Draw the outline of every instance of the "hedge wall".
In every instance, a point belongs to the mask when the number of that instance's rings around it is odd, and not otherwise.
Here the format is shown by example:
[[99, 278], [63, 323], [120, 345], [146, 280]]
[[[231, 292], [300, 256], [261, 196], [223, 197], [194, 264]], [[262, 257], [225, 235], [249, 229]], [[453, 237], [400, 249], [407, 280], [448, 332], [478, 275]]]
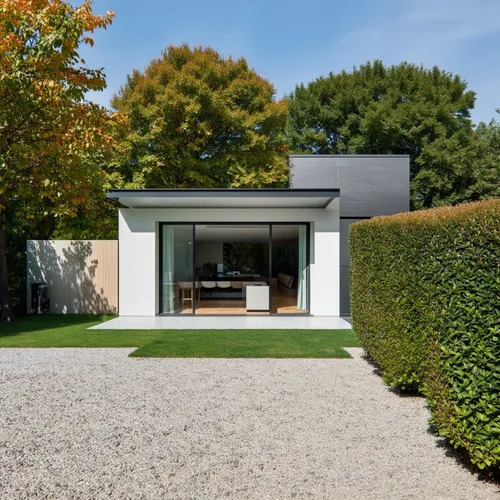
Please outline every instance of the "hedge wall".
[[440, 434], [446, 437], [455, 447], [467, 450], [473, 462], [481, 468], [500, 465], [500, 199], [376, 218], [354, 224], [350, 228], [350, 269], [351, 311], [354, 328], [364, 349], [380, 367], [387, 383], [402, 389], [418, 389], [427, 396], [432, 418]]

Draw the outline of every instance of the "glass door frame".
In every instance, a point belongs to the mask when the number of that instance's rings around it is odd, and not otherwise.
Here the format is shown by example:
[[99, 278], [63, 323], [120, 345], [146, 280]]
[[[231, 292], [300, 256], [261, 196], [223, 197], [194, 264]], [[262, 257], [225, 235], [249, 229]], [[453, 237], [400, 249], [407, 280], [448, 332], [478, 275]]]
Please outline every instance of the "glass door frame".
[[[311, 222], [277, 222], [248, 221], [242, 222], [238, 221], [230, 222], [207, 221], [185, 222], [169, 222], [158, 222], [158, 237], [159, 243], [158, 247], [159, 253], [158, 257], [159, 271], [157, 274], [159, 297], [159, 315], [164, 316], [196, 316], [197, 300], [196, 251], [196, 225], [259, 225], [268, 226], [269, 278], [269, 310], [267, 314], [263, 312], [262, 316], [310, 316], [311, 284], [310, 256], [311, 250]], [[272, 232], [273, 225], [279, 226], [288, 225], [305, 225], [307, 237], [306, 247], [307, 277], [307, 308], [306, 312], [300, 313], [272, 313], [272, 307], [273, 289], [271, 280], [272, 276]], [[163, 226], [192, 226], [192, 236], [193, 240], [192, 259], [193, 282], [192, 295], [192, 313], [166, 313], [162, 312], [163, 296], [163, 289], [161, 278], [163, 275]], [[222, 317], [247, 316], [247, 313], [243, 314], [208, 314], [202, 316]]]
[[[159, 297], [159, 315], [164, 316], [194, 315], [195, 311], [196, 290], [195, 288], [196, 284], [195, 261], [195, 226], [190, 222], [160, 222], [158, 228], [159, 252], [158, 258], [159, 270], [157, 274]], [[192, 226], [192, 242], [193, 240], [192, 257], [193, 287], [192, 292], [192, 313], [167, 313], [162, 311], [163, 305], [164, 293], [162, 281], [163, 273], [163, 228], [166, 226]]]

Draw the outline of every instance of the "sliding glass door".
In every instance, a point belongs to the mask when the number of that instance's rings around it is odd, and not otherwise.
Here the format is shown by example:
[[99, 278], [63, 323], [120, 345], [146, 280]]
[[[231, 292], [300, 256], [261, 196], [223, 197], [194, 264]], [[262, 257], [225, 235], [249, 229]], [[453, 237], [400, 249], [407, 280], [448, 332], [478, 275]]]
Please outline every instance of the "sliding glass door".
[[307, 314], [309, 310], [309, 225], [290, 223], [267, 224], [257, 223], [209, 223], [187, 224], [161, 223], [160, 228], [160, 314]]
[[194, 272], [193, 264], [194, 246], [194, 225], [187, 225], [166, 224], [161, 226], [161, 274], [160, 291], [161, 295], [160, 306], [160, 313], [166, 314], [193, 313], [194, 309], [195, 292], [193, 288]]
[[308, 236], [309, 226], [305, 224], [272, 224], [272, 279], [273, 287], [271, 312], [275, 314], [303, 314], [309, 311], [309, 240]]
[[195, 256], [196, 274], [199, 284], [199, 292], [196, 304], [196, 314], [212, 315], [216, 314], [233, 315], [260, 314], [269, 314], [269, 262], [270, 228], [269, 224], [196, 224], [195, 229]]

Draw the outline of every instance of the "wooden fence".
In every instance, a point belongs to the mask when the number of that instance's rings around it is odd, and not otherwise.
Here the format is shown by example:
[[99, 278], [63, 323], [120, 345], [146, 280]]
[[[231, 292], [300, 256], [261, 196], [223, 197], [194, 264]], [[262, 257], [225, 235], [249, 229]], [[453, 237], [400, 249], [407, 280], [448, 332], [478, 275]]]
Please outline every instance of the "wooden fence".
[[87, 314], [118, 313], [118, 240], [27, 240], [27, 311], [31, 313], [31, 283], [45, 282], [49, 285], [48, 294], [50, 301], [50, 312], [58, 314]]

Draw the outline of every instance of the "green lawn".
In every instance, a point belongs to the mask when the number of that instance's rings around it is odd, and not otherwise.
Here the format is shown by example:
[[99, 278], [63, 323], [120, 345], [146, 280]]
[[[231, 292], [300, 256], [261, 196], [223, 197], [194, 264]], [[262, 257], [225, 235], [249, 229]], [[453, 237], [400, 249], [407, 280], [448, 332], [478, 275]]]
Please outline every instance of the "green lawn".
[[138, 347], [130, 356], [139, 357], [199, 357], [222, 358], [347, 358], [351, 357], [342, 347], [358, 347], [359, 343], [351, 330], [87, 330], [87, 328], [112, 318], [112, 316], [74, 315], [30, 316], [19, 319], [12, 323], [0, 325], [0, 348], [5, 347]]

